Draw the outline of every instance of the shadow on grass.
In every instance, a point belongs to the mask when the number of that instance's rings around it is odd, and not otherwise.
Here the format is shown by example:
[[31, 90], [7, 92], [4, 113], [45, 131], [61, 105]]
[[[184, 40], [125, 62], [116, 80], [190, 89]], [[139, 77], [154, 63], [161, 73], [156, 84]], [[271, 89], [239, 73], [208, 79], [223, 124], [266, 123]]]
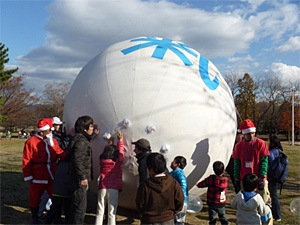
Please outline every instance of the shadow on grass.
[[[126, 209], [121, 207], [118, 207], [117, 212], [118, 217], [117, 224], [136, 224], [139, 219], [139, 217], [137, 211], [133, 210]], [[87, 214], [85, 217], [85, 224], [94, 224], [95, 222], [95, 214], [91, 213], [93, 214]], [[107, 210], [106, 210], [104, 218], [103, 224], [107, 224]]]
[[291, 181], [287, 180], [288, 181], [285, 181], [283, 185], [283, 189], [287, 189], [286, 190], [298, 192], [300, 189], [300, 184], [295, 183], [295, 181]]
[[29, 201], [28, 203], [29, 195], [28, 196], [29, 185], [23, 179], [23, 174], [16, 172], [1, 172], [1, 224], [27, 224], [31, 222], [31, 216], [29, 210]]
[[[117, 224], [132, 224], [138, 220], [139, 220], [139, 216], [136, 210], [127, 209], [120, 207], [118, 207], [117, 211], [118, 219]], [[88, 191], [88, 202], [87, 213], [88, 213], [85, 218], [85, 223], [88, 224], [94, 224], [95, 222], [96, 211], [97, 203], [97, 194], [93, 193], [92, 191]], [[104, 224], [107, 224], [107, 207], [106, 210], [104, 220]], [[118, 218], [121, 217], [122, 217], [122, 219]]]

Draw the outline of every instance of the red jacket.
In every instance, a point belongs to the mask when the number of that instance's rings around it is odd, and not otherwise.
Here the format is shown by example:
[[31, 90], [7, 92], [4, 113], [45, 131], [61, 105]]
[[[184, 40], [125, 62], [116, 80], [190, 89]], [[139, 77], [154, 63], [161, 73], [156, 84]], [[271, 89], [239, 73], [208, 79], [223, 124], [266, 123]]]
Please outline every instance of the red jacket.
[[23, 172], [24, 180], [27, 181], [32, 179], [32, 183], [48, 184], [49, 179], [53, 180], [54, 178], [56, 166], [57, 166], [56, 161], [59, 158], [64, 158], [66, 153], [60, 148], [58, 143], [53, 137], [54, 146], [52, 147], [47, 143], [45, 139], [38, 135], [34, 135], [25, 142], [23, 153]]
[[115, 162], [111, 159], [101, 159], [100, 162], [100, 177], [101, 175], [99, 182], [98, 189], [116, 189], [121, 191], [123, 182], [122, 181], [122, 172], [124, 157], [124, 146], [123, 141], [119, 141], [117, 145], [119, 152], [119, 156], [118, 158]]
[[[232, 156], [235, 160], [236, 159], [240, 160], [239, 176], [241, 179], [248, 173], [253, 173], [257, 175], [259, 178], [261, 175], [261, 171], [260, 173], [261, 167], [260, 160], [262, 157], [269, 156], [270, 154], [268, 148], [266, 144], [262, 139], [255, 137], [254, 141], [248, 142], [243, 139], [235, 145], [234, 150]], [[245, 166], [247, 161], [252, 162], [251, 167], [252, 168], [248, 168]], [[265, 176], [265, 180], [266, 178], [268, 176]]]

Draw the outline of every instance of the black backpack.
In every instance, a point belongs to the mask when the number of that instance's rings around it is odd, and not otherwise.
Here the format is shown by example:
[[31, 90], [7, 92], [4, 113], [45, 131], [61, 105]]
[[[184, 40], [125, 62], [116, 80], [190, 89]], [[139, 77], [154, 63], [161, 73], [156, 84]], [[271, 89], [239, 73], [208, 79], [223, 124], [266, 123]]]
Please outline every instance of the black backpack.
[[279, 155], [275, 160], [273, 164], [269, 169], [268, 178], [269, 181], [275, 182], [281, 184], [280, 193], [281, 195], [282, 186], [287, 177], [289, 166], [289, 164], [288, 157], [284, 154], [282, 150], [278, 149], [279, 153]]

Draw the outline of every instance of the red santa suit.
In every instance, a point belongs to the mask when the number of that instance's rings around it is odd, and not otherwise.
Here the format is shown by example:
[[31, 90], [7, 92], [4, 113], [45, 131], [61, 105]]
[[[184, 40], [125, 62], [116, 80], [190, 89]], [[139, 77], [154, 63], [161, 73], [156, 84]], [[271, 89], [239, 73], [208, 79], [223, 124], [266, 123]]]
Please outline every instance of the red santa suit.
[[[46, 189], [51, 199], [52, 197], [52, 186], [55, 173], [56, 165], [56, 159], [64, 157], [66, 153], [60, 148], [58, 142], [53, 138], [43, 138], [37, 134], [27, 140], [24, 147], [23, 156], [23, 172], [24, 180], [27, 181], [31, 180], [29, 191], [29, 203], [31, 208], [35, 208], [38, 207], [42, 196]], [[48, 129], [53, 126], [51, 125]]]

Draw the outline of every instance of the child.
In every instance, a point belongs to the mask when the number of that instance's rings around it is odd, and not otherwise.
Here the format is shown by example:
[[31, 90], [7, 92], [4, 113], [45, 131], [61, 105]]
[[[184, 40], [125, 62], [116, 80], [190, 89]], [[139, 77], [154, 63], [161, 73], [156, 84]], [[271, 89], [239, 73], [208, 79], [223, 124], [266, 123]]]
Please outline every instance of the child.
[[241, 191], [236, 195], [231, 204], [232, 207], [237, 210], [236, 214], [237, 224], [260, 224], [269, 220], [271, 211], [269, 207], [264, 202], [261, 196], [255, 192], [257, 189], [259, 180], [257, 176], [253, 173], [249, 173], [244, 176], [242, 181], [243, 183], [244, 191]]
[[147, 156], [146, 163], [147, 167], [150, 177], [139, 185], [136, 196], [136, 201], [137, 211], [142, 215], [141, 222], [143, 224], [150, 224], [159, 223], [174, 224], [174, 213], [178, 212], [182, 209], [184, 201], [184, 196], [181, 188], [179, 184], [172, 176], [164, 174], [166, 167], [166, 161], [163, 155], [156, 153], [152, 153]]
[[109, 140], [108, 144], [105, 148], [103, 153], [100, 156], [100, 176], [98, 188], [99, 189], [98, 196], [98, 202], [95, 225], [99, 225], [98, 224], [102, 225], [105, 211], [105, 206], [108, 201], [108, 224], [112, 225], [116, 225], [116, 215], [118, 203], [118, 197], [119, 193], [122, 189], [122, 169], [124, 158], [124, 154], [123, 135], [120, 131], [117, 133], [118, 141], [119, 139], [117, 146], [113, 144], [113, 140]]
[[175, 159], [171, 162], [171, 166], [170, 166], [173, 171], [171, 173], [172, 177], [178, 181], [181, 187], [185, 197], [183, 209], [178, 213], [175, 214], [175, 224], [177, 225], [184, 224], [185, 220], [187, 207], [188, 201], [188, 190], [187, 179], [183, 171], [186, 165], [186, 159], [182, 156], [178, 156], [174, 158]]
[[196, 186], [200, 188], [208, 187], [207, 194], [207, 202], [209, 209], [209, 224], [216, 224], [217, 218], [216, 214], [218, 213], [219, 219], [222, 225], [223, 224], [228, 224], [225, 213], [226, 194], [226, 190], [228, 185], [228, 177], [223, 176], [224, 172], [224, 164], [220, 161], [216, 161], [213, 165], [213, 169], [215, 173], [215, 175], [211, 175], [201, 182], [197, 183]]

